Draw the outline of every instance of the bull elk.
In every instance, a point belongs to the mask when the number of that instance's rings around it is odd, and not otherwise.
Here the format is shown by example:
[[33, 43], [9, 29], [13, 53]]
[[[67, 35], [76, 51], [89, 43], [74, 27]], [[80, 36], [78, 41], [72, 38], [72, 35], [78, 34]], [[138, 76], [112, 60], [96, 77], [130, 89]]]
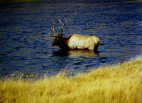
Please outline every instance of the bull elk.
[[93, 51], [97, 51], [98, 46], [100, 42], [100, 38], [94, 35], [85, 35], [77, 34], [73, 34], [67, 37], [64, 37], [63, 32], [63, 27], [64, 25], [62, 24], [61, 32], [59, 33], [60, 32], [56, 32], [54, 24], [51, 29], [51, 30], [54, 36], [52, 37], [54, 37], [53, 44], [51, 45], [55, 46], [59, 46], [61, 49], [68, 50], [82, 50], [87, 49]]

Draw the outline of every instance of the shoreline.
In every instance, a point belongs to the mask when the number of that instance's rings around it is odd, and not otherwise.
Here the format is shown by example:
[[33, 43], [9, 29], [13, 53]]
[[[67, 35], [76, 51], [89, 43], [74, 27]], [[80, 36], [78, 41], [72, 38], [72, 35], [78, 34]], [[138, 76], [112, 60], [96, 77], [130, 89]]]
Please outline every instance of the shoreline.
[[61, 73], [55, 76], [49, 77], [39, 80], [35, 81], [19, 80], [0, 80], [0, 102], [3, 103], [13, 103], [11, 102], [18, 103], [82, 103], [134, 103], [141, 103], [142, 99], [142, 71], [141, 64], [142, 66], [142, 61], [141, 57], [137, 57], [137, 58], [123, 63], [110, 66], [101, 67], [97, 69], [91, 71], [87, 73], [82, 73], [72, 77], [66, 77], [64, 73]]

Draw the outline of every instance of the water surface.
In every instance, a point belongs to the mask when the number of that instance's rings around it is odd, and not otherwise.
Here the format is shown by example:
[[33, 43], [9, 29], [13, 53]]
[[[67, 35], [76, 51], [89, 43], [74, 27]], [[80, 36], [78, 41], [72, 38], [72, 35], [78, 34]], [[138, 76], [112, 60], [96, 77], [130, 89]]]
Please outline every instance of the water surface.
[[[0, 77], [7, 76], [24, 75], [23, 78], [37, 78], [42, 77], [45, 75], [53, 75], [61, 71], [66, 71], [73, 75], [81, 72], [85, 72], [97, 67], [110, 64], [114, 64], [123, 62], [140, 54], [142, 50], [142, 2], [112, 2], [87, 4], [83, 3], [64, 3], [50, 4], [45, 2], [43, 3], [22, 3], [4, 4], [0, 4]], [[61, 19], [65, 21], [65, 35], [74, 33], [89, 34], [95, 34], [101, 38], [102, 45], [99, 46], [99, 55], [93, 52], [83, 51], [74, 51], [64, 52], [58, 50], [60, 49], [51, 45], [52, 41], [49, 37], [49, 31], [51, 24], [57, 20], [57, 19]]]

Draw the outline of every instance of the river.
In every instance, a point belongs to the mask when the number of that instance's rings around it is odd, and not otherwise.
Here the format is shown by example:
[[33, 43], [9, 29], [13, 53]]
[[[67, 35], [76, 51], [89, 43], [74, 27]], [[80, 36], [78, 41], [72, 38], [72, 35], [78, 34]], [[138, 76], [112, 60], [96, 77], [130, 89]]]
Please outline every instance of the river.
[[[52, 3], [52, 4], [44, 2], [38, 3], [20, 3], [4, 4], [0, 4], [0, 77], [13, 77], [18, 76], [24, 78], [37, 78], [54, 75], [60, 72], [64, 71], [68, 73], [68, 75], [75, 75], [83, 72], [87, 72], [100, 66], [110, 65], [124, 62], [141, 54], [142, 50], [142, 2], [130, 2], [118, 2], [84, 3]], [[95, 53], [90, 51], [83, 51], [81, 50], [64, 52], [60, 51], [58, 47], [52, 47], [52, 40], [49, 35], [50, 28], [52, 23], [59, 19], [65, 21], [65, 30], [64, 32], [65, 36], [73, 33], [90, 34], [98, 35], [101, 39], [101, 44], [99, 47], [99, 53]]]

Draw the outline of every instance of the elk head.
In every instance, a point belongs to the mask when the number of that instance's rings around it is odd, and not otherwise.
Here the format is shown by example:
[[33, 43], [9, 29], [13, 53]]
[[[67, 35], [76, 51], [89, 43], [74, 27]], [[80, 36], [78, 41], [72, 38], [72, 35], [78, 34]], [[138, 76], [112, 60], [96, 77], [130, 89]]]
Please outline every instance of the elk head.
[[[67, 49], [68, 48], [67, 44], [68, 38], [62, 37], [64, 36], [63, 31], [64, 33], [64, 24], [59, 18], [58, 23], [62, 26], [60, 26], [57, 28], [56, 29], [54, 24], [53, 26], [52, 24], [51, 31], [53, 35], [53, 41], [52, 45], [54, 46], [58, 46], [63, 49]], [[58, 31], [57, 32], [57, 30], [58, 30]]]

